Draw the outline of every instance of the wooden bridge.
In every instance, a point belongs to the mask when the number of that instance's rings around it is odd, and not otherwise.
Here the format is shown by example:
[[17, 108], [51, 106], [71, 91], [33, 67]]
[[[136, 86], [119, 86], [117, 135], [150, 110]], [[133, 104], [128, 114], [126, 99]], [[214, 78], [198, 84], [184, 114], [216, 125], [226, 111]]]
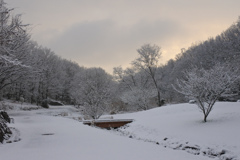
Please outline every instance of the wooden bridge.
[[109, 120], [91, 120], [83, 121], [83, 124], [91, 126], [96, 126], [102, 128], [109, 129], [113, 128], [115, 129], [125, 125], [129, 123], [133, 122], [133, 119], [113, 119]]

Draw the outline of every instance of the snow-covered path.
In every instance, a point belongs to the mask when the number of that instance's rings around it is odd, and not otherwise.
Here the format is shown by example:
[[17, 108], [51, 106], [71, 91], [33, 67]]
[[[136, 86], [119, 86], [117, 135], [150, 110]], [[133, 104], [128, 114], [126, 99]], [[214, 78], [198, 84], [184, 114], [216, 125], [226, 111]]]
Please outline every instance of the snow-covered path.
[[211, 159], [207, 157], [191, 155], [183, 151], [177, 151], [150, 143], [136, 140], [114, 134], [109, 131], [94, 128], [86, 126], [79, 122], [74, 120], [62, 117], [58, 117], [35, 114], [34, 112], [29, 111], [13, 116], [15, 123], [11, 125], [20, 130], [21, 134], [21, 141], [9, 144], [0, 145], [0, 158], [4, 160], [77, 160], [81, 159], [90, 160], [113, 160], [157, 160], [162, 159], [175, 160], [198, 160]]

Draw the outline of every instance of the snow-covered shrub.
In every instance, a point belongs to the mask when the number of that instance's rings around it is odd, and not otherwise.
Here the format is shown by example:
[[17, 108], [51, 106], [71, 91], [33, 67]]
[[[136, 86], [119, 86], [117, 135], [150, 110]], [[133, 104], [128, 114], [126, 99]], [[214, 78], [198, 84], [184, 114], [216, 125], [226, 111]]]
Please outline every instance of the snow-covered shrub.
[[4, 111], [8, 110], [12, 110], [14, 107], [8, 104], [7, 104], [3, 101], [1, 101], [0, 104], [0, 110], [4, 110]]
[[41, 107], [32, 106], [28, 105], [24, 106], [22, 106], [21, 105], [20, 110], [28, 111], [41, 109]]
[[111, 115], [115, 115], [117, 113], [114, 111], [110, 111], [109, 115], [110, 114]]
[[0, 143], [3, 143], [3, 141], [8, 139], [11, 135], [12, 133], [8, 126], [3, 122], [0, 122]]
[[68, 114], [67, 112], [61, 112], [61, 114], [60, 115], [64, 117], [69, 115]]
[[2, 142], [7, 139], [11, 136], [12, 133], [8, 126], [7, 127], [6, 123], [10, 123], [11, 120], [6, 112], [2, 111], [0, 113], [0, 143], [4, 143]]
[[11, 121], [10, 117], [8, 116], [7, 112], [4, 111], [0, 111], [0, 120], [6, 123], [10, 123]]
[[237, 102], [240, 102], [240, 100], [237, 100]]
[[196, 102], [196, 100], [189, 100], [189, 104], [195, 104]]
[[20, 100], [20, 101], [22, 105], [24, 101], [24, 97], [21, 96], [19, 100]]

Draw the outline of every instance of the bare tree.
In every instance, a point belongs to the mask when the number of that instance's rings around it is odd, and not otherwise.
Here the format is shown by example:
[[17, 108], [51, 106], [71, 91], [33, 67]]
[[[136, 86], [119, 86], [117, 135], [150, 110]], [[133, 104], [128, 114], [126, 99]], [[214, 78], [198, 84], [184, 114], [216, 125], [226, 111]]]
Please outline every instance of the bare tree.
[[177, 87], [173, 86], [175, 90], [184, 95], [194, 100], [195, 100], [197, 105], [204, 115], [204, 122], [207, 122], [207, 118], [209, 114], [212, 110], [215, 103], [221, 96], [232, 96], [232, 90], [234, 86], [233, 84], [240, 78], [240, 76], [234, 68], [223, 65], [218, 64], [213, 67], [213, 68], [208, 70], [195, 68], [191, 71], [185, 72], [186, 79], [178, 80], [177, 83]]
[[161, 97], [160, 88], [157, 82], [156, 76], [156, 72], [158, 65], [158, 61], [161, 56], [160, 47], [159, 47], [156, 45], [144, 44], [146, 45], [141, 46], [141, 48], [136, 50], [138, 51], [139, 57], [132, 62], [132, 65], [139, 69], [139, 70], [143, 70], [152, 80], [153, 83], [157, 91], [158, 105], [160, 106], [162, 105], [161, 101]]
[[114, 67], [113, 70], [113, 75], [115, 80], [121, 85], [124, 90], [134, 90], [132, 89], [138, 85], [137, 83], [138, 79], [136, 76], [137, 73], [135, 72], [134, 68], [126, 68], [124, 71], [123, 69], [120, 65], [119, 67]]

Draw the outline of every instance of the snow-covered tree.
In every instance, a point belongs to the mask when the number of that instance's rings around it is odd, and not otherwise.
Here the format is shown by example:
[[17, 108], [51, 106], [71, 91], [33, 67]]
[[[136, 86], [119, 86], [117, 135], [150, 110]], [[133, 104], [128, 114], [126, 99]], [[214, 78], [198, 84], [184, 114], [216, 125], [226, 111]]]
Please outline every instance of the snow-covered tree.
[[76, 75], [74, 84], [76, 85], [72, 91], [72, 96], [77, 100], [80, 105], [83, 105], [83, 114], [89, 116], [94, 119], [98, 119], [106, 110], [111, 101], [112, 96], [111, 98], [112, 88], [113, 84], [112, 77], [103, 70], [104, 69], [98, 68], [88, 68], [90, 69], [86, 69], [82, 72], [81, 72], [77, 75]]
[[61, 95], [61, 99], [60, 100], [68, 104], [76, 104], [75, 102], [75, 98], [71, 97], [71, 90], [75, 90], [74, 89], [76, 85], [70, 85], [73, 83], [75, 75], [76, 75], [84, 70], [84, 68], [79, 66], [77, 63], [71, 61], [65, 60], [62, 61], [63, 68], [63, 72], [62, 70], [64, 76], [63, 78], [63, 82], [62, 87], [63, 87]]
[[131, 90], [123, 93], [121, 97], [122, 101], [131, 106], [132, 110], [147, 110], [149, 109], [151, 105], [151, 101], [156, 94], [156, 91], [148, 89], [140, 88], [136, 88], [136, 87]]
[[162, 105], [161, 100], [160, 88], [157, 82], [156, 76], [156, 72], [158, 65], [159, 58], [161, 57], [160, 47], [156, 45], [146, 44], [142, 46], [140, 47], [142, 48], [137, 49], [137, 51], [139, 55], [139, 57], [132, 62], [132, 65], [137, 68], [141, 71], [145, 71], [143, 72], [150, 77], [152, 81], [154, 86], [157, 91], [158, 105], [160, 106]]
[[19, 79], [23, 74], [24, 76], [24, 71], [26, 71], [27, 66], [24, 62], [27, 58], [27, 52], [29, 39], [30, 37], [27, 32], [27, 25], [22, 24], [21, 17], [21, 15], [17, 15], [15, 16], [11, 15], [11, 11], [14, 9], [8, 9], [4, 1], [0, 0], [0, 92], [5, 87], [13, 83]]
[[204, 116], [204, 122], [206, 122], [209, 114], [212, 110], [215, 103], [220, 97], [227, 96], [232, 96], [232, 90], [234, 86], [233, 84], [240, 78], [240, 76], [235, 68], [224, 65], [216, 64], [213, 68], [208, 70], [195, 68], [193, 70], [185, 72], [186, 79], [178, 80], [176, 86], [172, 86], [176, 89], [175, 90], [189, 98], [195, 100], [197, 105], [202, 112]]
[[[124, 69], [123, 71], [122, 67], [118, 67], [114, 68], [114, 76], [118, 83], [118, 93], [117, 93], [121, 101], [129, 105], [125, 105], [131, 108], [131, 110], [145, 110], [149, 109], [150, 101], [154, 103], [155, 101], [156, 93], [157, 95], [156, 89], [153, 85], [153, 84], [149, 75], [145, 73], [145, 71], [138, 69], [137, 69], [133, 66], [133, 67]], [[153, 96], [152, 92], [153, 93], [155, 94]], [[141, 99], [140, 101], [138, 100]]]
[[132, 89], [140, 84], [138, 84], [139, 82], [139, 78], [135, 75], [137, 75], [137, 72], [135, 68], [126, 68], [125, 70], [120, 66], [118, 67], [113, 68], [113, 72], [114, 78], [118, 83], [119, 81], [119, 86], [121, 91], [125, 91], [134, 90]]

